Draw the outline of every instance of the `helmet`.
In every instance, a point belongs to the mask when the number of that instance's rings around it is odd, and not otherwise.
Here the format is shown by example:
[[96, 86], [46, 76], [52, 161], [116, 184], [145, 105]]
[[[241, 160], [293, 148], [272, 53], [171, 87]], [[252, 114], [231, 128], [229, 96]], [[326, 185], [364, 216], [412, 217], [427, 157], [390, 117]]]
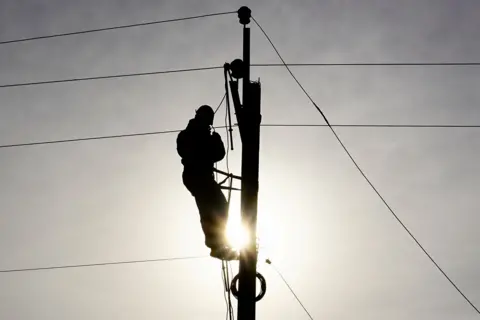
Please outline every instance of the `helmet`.
[[210, 106], [206, 105], [202, 105], [201, 107], [196, 110], [196, 113], [195, 118], [198, 119], [203, 122], [207, 123], [208, 125], [212, 125], [213, 123], [214, 116], [214, 112], [212, 108]]

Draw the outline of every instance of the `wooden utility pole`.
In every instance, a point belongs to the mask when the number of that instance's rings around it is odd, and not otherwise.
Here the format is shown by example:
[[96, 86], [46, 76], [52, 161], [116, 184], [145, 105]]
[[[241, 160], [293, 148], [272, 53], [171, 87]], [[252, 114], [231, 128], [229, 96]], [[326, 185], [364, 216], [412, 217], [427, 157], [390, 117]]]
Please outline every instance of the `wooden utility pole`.
[[250, 81], [250, 28], [246, 26], [250, 23], [251, 11], [248, 7], [241, 7], [238, 12], [240, 22], [243, 26], [243, 58], [242, 71], [243, 81], [242, 104], [241, 113], [237, 115], [239, 125], [242, 137], [242, 158], [241, 205], [242, 224], [248, 229], [249, 235], [248, 246], [242, 250], [240, 256], [238, 292], [238, 320], [255, 320], [256, 288], [257, 245], [256, 241], [259, 177], [259, 162], [260, 128], [261, 117], [260, 106], [260, 83]]

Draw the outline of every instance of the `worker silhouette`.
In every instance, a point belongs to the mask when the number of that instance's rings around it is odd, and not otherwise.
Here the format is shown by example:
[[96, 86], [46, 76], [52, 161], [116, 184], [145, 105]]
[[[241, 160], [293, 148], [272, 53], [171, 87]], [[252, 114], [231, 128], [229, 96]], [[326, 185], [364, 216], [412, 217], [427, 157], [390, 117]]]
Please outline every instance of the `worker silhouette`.
[[217, 132], [212, 132], [214, 113], [213, 109], [207, 105], [202, 105], [196, 112], [195, 117], [190, 119], [186, 129], [182, 130], [177, 137], [177, 151], [181, 158], [184, 169], [182, 177], [184, 184], [195, 199], [199, 211], [201, 226], [205, 236], [205, 245], [211, 249], [210, 255], [221, 260], [232, 260], [238, 258], [236, 251], [229, 247], [226, 239], [225, 232], [228, 216], [228, 204], [219, 184], [215, 181], [213, 169], [215, 163], [222, 160], [225, 156], [225, 148], [222, 140], [220, 136]]

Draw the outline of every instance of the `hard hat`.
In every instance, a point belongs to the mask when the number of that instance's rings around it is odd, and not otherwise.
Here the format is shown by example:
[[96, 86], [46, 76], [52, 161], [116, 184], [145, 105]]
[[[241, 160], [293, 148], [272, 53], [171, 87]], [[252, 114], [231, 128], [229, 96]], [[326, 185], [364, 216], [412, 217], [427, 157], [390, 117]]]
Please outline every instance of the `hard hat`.
[[212, 125], [213, 123], [214, 116], [214, 112], [212, 108], [210, 106], [206, 105], [203, 105], [197, 109], [196, 112], [196, 116], [194, 117], [198, 118], [203, 119], [208, 122], [209, 125]]
[[207, 115], [213, 116], [214, 114], [214, 112], [212, 108], [208, 105], [202, 105], [201, 107], [196, 110], [196, 114]]

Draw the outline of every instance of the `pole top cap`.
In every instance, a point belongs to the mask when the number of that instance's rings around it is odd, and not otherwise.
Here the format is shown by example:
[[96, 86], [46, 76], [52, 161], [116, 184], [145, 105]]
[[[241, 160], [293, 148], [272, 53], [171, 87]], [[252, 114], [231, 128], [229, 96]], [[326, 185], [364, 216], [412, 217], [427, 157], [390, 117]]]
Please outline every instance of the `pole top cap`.
[[238, 16], [241, 24], [245, 25], [250, 23], [251, 13], [251, 9], [245, 6], [242, 6], [238, 11]]

